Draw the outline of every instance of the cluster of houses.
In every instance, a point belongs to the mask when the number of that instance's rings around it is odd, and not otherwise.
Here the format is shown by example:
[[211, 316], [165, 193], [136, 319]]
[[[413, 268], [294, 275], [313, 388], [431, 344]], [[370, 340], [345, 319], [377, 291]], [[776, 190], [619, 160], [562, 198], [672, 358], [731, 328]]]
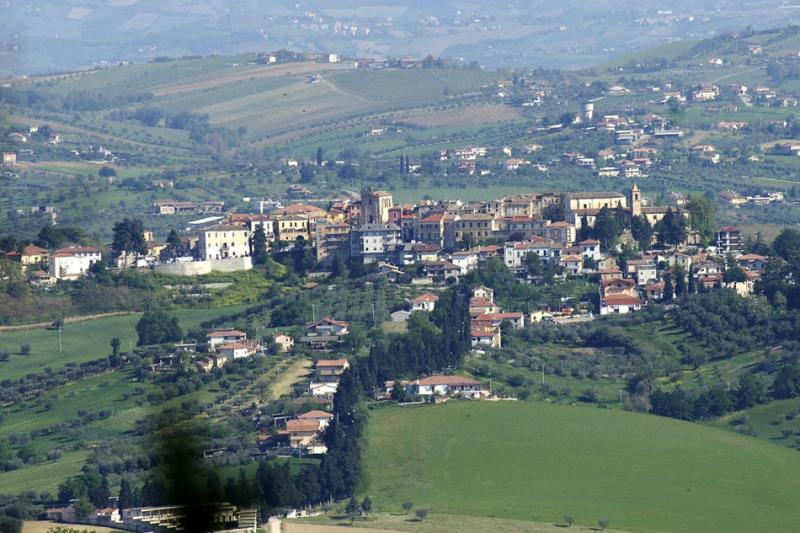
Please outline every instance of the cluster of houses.
[[70, 246], [51, 251], [35, 245], [31, 244], [6, 253], [6, 259], [19, 263], [22, 273], [28, 275], [34, 284], [48, 284], [60, 280], [72, 281], [86, 275], [94, 265], [102, 260], [102, 251], [99, 247], [83, 246]]

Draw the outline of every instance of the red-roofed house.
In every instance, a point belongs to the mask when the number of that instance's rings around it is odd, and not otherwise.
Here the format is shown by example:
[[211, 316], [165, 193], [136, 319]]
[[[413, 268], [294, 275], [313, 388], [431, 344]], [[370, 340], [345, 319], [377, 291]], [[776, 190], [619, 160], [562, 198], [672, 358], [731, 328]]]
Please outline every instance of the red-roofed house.
[[321, 429], [325, 429], [333, 419], [335, 415], [319, 410], [313, 410], [297, 416], [298, 420], [310, 421], [314, 420], [318, 422]]
[[467, 397], [470, 398], [481, 398], [482, 390], [480, 383], [473, 379], [460, 376], [445, 376], [432, 376], [419, 379], [409, 382], [406, 386], [406, 392], [418, 396], [429, 397], [434, 395]]
[[321, 381], [338, 381], [339, 377], [350, 367], [348, 360], [344, 358], [338, 359], [324, 359], [318, 360], [315, 366], [316, 377]]
[[51, 277], [58, 279], [65, 279], [72, 280], [77, 279], [85, 275], [94, 264], [101, 261], [101, 250], [95, 247], [73, 246], [74, 247], [63, 248], [55, 252], [50, 256], [49, 263], [49, 273]]
[[431, 312], [434, 310], [436, 303], [439, 299], [439, 297], [435, 295], [429, 293], [425, 293], [412, 300], [412, 311], [422, 311]]
[[582, 274], [583, 263], [583, 259], [579, 256], [573, 255], [564, 255], [566, 256], [561, 256], [560, 261], [562, 267], [567, 275], [571, 275], [573, 276]]
[[578, 243], [581, 249], [581, 255], [585, 258], [590, 258], [596, 261], [601, 258], [600, 246], [600, 242], [596, 240], [592, 239], [587, 239]]
[[615, 294], [601, 298], [600, 311], [600, 315], [615, 314], [624, 314], [641, 309], [642, 303], [640, 296], [631, 296], [623, 294]]
[[242, 342], [248, 339], [246, 333], [239, 330], [232, 329], [230, 330], [220, 330], [209, 333], [206, 337], [210, 348], [213, 349], [219, 345], [232, 342]]
[[429, 214], [417, 222], [414, 233], [415, 240], [419, 242], [430, 243], [435, 243], [442, 246], [444, 238], [444, 226], [445, 214], [441, 212]]
[[225, 357], [228, 363], [236, 359], [248, 357], [256, 353], [258, 348], [257, 344], [253, 342], [241, 341], [234, 341], [232, 342], [226, 342], [218, 345], [217, 350], [220, 355]]
[[314, 419], [304, 420], [287, 420], [286, 429], [289, 435], [290, 446], [293, 448], [304, 448], [312, 444], [322, 429], [319, 420]]
[[500, 313], [500, 307], [490, 300], [482, 298], [474, 297], [470, 299], [469, 306], [469, 312], [471, 316], [475, 316], [490, 313]]
[[471, 344], [474, 348], [479, 345], [487, 345], [496, 348], [500, 348], [502, 342], [501, 331], [499, 327], [495, 327], [488, 321], [472, 321], [471, 326]]

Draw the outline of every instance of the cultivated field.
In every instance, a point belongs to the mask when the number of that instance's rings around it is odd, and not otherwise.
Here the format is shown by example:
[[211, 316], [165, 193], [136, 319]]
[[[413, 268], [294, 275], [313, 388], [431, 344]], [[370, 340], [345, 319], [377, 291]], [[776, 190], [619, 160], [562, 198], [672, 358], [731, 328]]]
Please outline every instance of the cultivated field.
[[457, 127], [501, 123], [519, 120], [523, 117], [520, 112], [509, 106], [501, 104], [489, 104], [463, 108], [451, 109], [404, 117], [399, 123], [422, 127]]
[[593, 525], [600, 519], [608, 519], [612, 527], [635, 531], [792, 531], [800, 516], [795, 497], [800, 489], [800, 460], [796, 452], [755, 439], [675, 420], [617, 411], [551, 405], [501, 402], [497, 403], [451, 403], [445, 406], [376, 410], [370, 417], [366, 455], [367, 483], [365, 492], [384, 510], [400, 509], [401, 502], [410, 501], [434, 514], [472, 515], [560, 523], [565, 515], [574, 515], [578, 524]]

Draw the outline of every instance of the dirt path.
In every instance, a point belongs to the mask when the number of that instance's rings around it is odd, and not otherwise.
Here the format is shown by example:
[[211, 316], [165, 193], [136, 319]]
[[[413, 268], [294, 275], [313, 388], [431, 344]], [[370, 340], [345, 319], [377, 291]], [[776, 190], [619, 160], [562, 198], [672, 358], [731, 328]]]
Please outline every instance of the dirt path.
[[[71, 317], [64, 318], [64, 323], [68, 324], [104, 318], [132, 314], [132, 312], [123, 311], [119, 312], [112, 312]], [[54, 321], [46, 321], [48, 322], [43, 322], [19, 325], [7, 326], [0, 326], [0, 332], [20, 331], [21, 330], [36, 329], [50, 326]]]
[[85, 531], [99, 533], [106, 533], [119, 532], [120, 530], [108, 528], [108, 527], [86, 525], [80, 524], [63, 524], [47, 521], [23, 521], [22, 533], [46, 533], [51, 529], [59, 526], [73, 528], [80, 531]]
[[282, 396], [291, 392], [292, 386], [308, 374], [311, 368], [311, 362], [305, 358], [296, 362], [277, 378], [270, 388], [269, 393], [269, 399], [273, 401], [277, 400]]
[[155, 96], [160, 97], [175, 95], [181, 93], [214, 88], [236, 82], [254, 79], [265, 79], [286, 76], [309, 74], [336, 69], [341, 69], [341, 65], [309, 62], [307, 63], [289, 63], [281, 65], [268, 65], [249, 68], [243, 67], [224, 75], [217, 75], [207, 79], [188, 81], [157, 87], [151, 91]]

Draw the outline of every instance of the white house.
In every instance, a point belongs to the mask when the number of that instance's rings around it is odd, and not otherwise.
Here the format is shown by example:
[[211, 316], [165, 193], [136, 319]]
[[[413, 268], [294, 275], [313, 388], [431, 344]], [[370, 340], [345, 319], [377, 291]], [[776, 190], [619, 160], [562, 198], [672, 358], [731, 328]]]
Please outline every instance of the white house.
[[584, 258], [590, 258], [596, 261], [600, 260], [602, 256], [600, 250], [600, 242], [594, 239], [588, 239], [578, 243], [581, 249], [581, 256]]
[[435, 295], [429, 293], [425, 293], [416, 298], [412, 300], [412, 311], [422, 311], [431, 312], [434, 310], [436, 303], [439, 299], [439, 297]]
[[209, 347], [212, 349], [225, 343], [242, 342], [247, 339], [246, 333], [239, 330], [232, 329], [230, 330], [220, 330], [209, 333], [207, 336]]
[[330, 382], [311, 382], [309, 385], [309, 392], [311, 396], [318, 397], [323, 397], [332, 398], [335, 394], [338, 388], [338, 381], [332, 381]]
[[93, 247], [74, 246], [58, 250], [51, 255], [49, 263], [49, 273], [52, 278], [72, 280], [77, 279], [83, 276], [88, 272], [92, 265], [101, 261], [101, 249]]
[[254, 346], [245, 342], [233, 341], [235, 342], [226, 342], [219, 345], [217, 350], [219, 354], [225, 357], [228, 363], [236, 359], [245, 358], [255, 353]]
[[319, 410], [313, 410], [300, 415], [297, 418], [300, 420], [315, 420], [319, 422], [320, 429], [325, 429], [333, 419], [335, 415]]
[[482, 389], [479, 382], [473, 379], [460, 376], [442, 376], [432, 376], [415, 380], [409, 383], [405, 386], [406, 392], [418, 396], [425, 396], [429, 397], [434, 395], [453, 396], [459, 396], [471, 398], [480, 398]]
[[569, 276], [573, 276], [580, 275], [582, 271], [582, 265], [583, 261], [581, 257], [574, 255], [566, 255], [561, 257], [560, 261], [565, 273]]
[[601, 299], [600, 310], [600, 315], [617, 314], [626, 314], [641, 309], [642, 305], [641, 299], [637, 296], [633, 296], [622, 294], [612, 294]]
[[316, 322], [310, 323], [306, 325], [306, 331], [308, 336], [337, 336], [346, 335], [349, 331], [349, 324], [346, 322], [327, 317]]

